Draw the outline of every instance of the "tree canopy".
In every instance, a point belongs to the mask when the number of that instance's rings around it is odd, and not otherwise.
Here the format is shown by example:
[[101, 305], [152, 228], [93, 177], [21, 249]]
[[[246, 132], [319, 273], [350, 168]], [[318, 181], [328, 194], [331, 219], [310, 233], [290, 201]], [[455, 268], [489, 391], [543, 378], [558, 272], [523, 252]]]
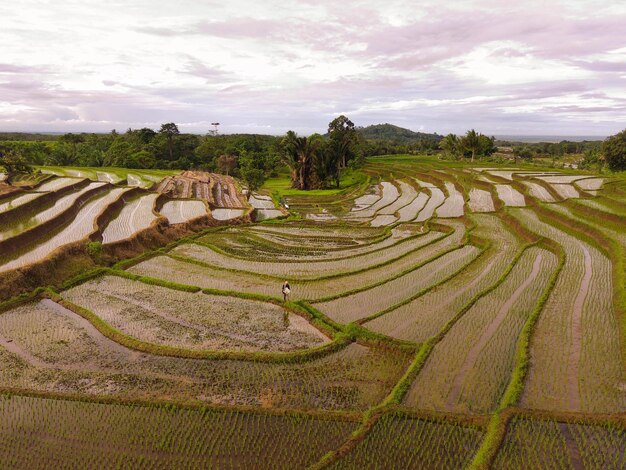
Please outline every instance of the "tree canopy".
[[621, 171], [626, 170], [626, 129], [619, 133], [610, 137], [603, 142], [602, 149], [607, 166], [613, 171]]
[[0, 167], [2, 167], [3, 171], [6, 175], [6, 180], [7, 184], [10, 184], [14, 176], [21, 173], [32, 173], [32, 168], [24, 157], [16, 152], [11, 152], [5, 153], [0, 150]]

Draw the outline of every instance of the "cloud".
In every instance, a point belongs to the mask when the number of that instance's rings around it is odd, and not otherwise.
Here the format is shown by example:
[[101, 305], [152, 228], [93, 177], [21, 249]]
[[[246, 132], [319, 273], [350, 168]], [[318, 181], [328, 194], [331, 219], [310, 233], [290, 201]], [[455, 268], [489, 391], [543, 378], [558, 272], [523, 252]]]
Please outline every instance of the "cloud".
[[0, 71], [0, 129], [98, 130], [157, 125], [162, 121], [178, 121], [185, 130], [205, 132], [212, 121], [221, 121], [223, 130], [280, 133], [290, 128], [303, 133], [321, 131], [337, 113], [348, 112], [358, 125], [387, 122], [444, 133], [475, 127], [486, 133], [613, 133], [623, 124], [626, 72], [626, 7], [623, 0], [607, 0], [600, 5], [588, 0], [508, 2], [493, 0], [469, 0], [461, 2], [356, 0], [340, 5], [329, 0], [268, 0], [262, 4], [241, 0], [226, 2], [151, 2], [149, 9], [137, 0], [116, 3], [115, 11], [95, 0], [42, 8], [37, 0], [22, 0], [18, 6], [0, 5], [0, 12], [7, 27], [0, 30], [3, 51]]

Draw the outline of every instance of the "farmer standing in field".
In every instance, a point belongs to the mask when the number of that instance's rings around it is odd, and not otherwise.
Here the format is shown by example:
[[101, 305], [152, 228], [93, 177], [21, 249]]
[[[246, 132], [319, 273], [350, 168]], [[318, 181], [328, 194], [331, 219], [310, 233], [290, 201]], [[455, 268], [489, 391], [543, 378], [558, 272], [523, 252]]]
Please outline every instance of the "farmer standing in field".
[[284, 297], [284, 301], [286, 302], [289, 294], [290, 294], [290, 286], [287, 280], [283, 284], [282, 288], [282, 292]]

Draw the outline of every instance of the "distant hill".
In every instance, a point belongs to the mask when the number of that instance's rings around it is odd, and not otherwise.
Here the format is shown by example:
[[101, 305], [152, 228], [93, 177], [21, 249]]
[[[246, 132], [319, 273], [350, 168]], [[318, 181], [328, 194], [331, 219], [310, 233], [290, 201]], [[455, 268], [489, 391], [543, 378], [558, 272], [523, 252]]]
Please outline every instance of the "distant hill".
[[371, 125], [366, 127], [357, 127], [356, 131], [368, 140], [391, 141], [405, 143], [427, 140], [438, 141], [443, 137], [435, 133], [434, 134], [417, 132], [391, 124], [386, 123], [384, 124]]

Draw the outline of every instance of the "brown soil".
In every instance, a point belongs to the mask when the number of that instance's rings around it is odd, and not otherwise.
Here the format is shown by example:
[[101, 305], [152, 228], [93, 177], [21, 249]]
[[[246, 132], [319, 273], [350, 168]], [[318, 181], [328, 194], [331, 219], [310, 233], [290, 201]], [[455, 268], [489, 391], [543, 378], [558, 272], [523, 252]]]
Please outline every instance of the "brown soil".
[[237, 189], [237, 185], [234, 179], [229, 176], [212, 173], [197, 171], [185, 171], [182, 174], [165, 178], [156, 186], [155, 190], [160, 193], [172, 198], [193, 198], [206, 200], [212, 207], [235, 208], [247, 208], [248, 206], [246, 197]]
[[571, 465], [574, 470], [584, 470], [585, 468], [581, 456], [579, 447], [572, 434], [567, 424], [568, 423], [558, 423], [560, 429], [563, 436], [565, 440], [569, 455]]
[[20, 188], [6, 184], [7, 183], [0, 183], [0, 198], [7, 197], [20, 191]]

